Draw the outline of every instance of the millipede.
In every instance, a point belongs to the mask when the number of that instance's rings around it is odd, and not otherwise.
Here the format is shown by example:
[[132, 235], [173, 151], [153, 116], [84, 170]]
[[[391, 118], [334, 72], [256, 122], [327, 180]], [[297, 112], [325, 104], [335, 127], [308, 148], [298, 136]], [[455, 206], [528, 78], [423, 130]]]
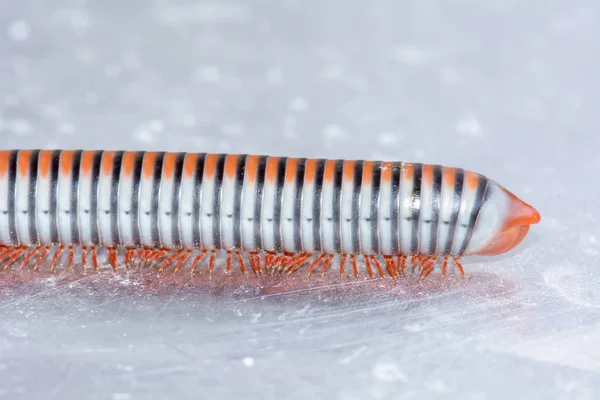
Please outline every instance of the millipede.
[[540, 219], [538, 211], [499, 184], [481, 174], [458, 168], [422, 163], [280, 157], [257, 155], [179, 152], [84, 150], [22, 150], [0, 150], [0, 261], [3, 269], [32, 267], [34, 271], [41, 269], [45, 259], [51, 273], [62, 265], [72, 271], [75, 260], [80, 258], [83, 270], [99, 271], [101, 250], [109, 267], [154, 266], [160, 272], [170, 269], [176, 272], [186, 266], [192, 273], [206, 267], [212, 274], [218, 254], [225, 254], [224, 267], [229, 274], [238, 268], [244, 273], [280, 272], [290, 274], [303, 270], [309, 276], [317, 271], [324, 275], [337, 264], [340, 276], [359, 276], [362, 269], [371, 277], [399, 277], [415, 269], [423, 279], [439, 265], [443, 279], [451, 263], [465, 276], [460, 260], [465, 256], [502, 254], [517, 246]]

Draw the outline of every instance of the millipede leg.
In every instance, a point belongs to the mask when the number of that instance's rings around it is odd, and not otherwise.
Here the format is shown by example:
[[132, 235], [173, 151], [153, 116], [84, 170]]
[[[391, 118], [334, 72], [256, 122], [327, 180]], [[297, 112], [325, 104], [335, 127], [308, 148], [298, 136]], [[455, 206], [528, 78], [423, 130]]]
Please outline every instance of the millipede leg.
[[39, 256], [34, 266], [34, 271], [36, 271], [40, 268], [39, 267], [51, 249], [51, 247], [50, 246], [46, 246], [43, 250], [41, 254]]
[[397, 279], [396, 266], [392, 257], [393, 256], [386, 255], [385, 254], [384, 259], [388, 273], [393, 279]]
[[43, 248], [43, 246], [39, 246], [37, 247], [36, 247], [25, 256], [21, 263], [21, 265], [19, 269], [19, 271], [22, 271], [25, 267], [28, 262], [37, 252]]
[[212, 272], [214, 268], [215, 261], [216, 255], [216, 250], [212, 250], [209, 262], [209, 273], [213, 273]]
[[356, 260], [356, 256], [354, 254], [350, 254], [352, 255], [350, 256], [352, 265], [355, 278], [358, 278], [359, 276], [359, 274]]
[[180, 269], [183, 264], [190, 256], [192, 252], [191, 250], [186, 250], [182, 256], [180, 258], [174, 269], [173, 273], [177, 273]]
[[325, 260], [325, 261], [323, 264], [322, 273], [322, 277], [324, 278], [327, 268], [332, 261], [334, 257], [334, 254], [330, 254]]
[[309, 253], [304, 253], [304, 256], [299, 258], [299, 259], [289, 266], [287, 272], [288, 276], [292, 274], [303, 265], [307, 262], [309, 261], [309, 259], [313, 257], [313, 254]]
[[465, 273], [462, 265], [459, 261], [457, 257], [453, 257], [453, 260], [455, 264], [460, 271], [462, 275], [463, 278], [465, 278]]
[[107, 250], [109, 258], [109, 261], [112, 267], [114, 272], [118, 272], [117, 259], [118, 252], [117, 252], [116, 248], [112, 247], [113, 248], [108, 248]]
[[244, 261], [243, 262], [243, 258], [238, 250], [237, 252], [236, 250], [235, 254], [241, 269], [244, 274], [246, 274], [247, 273]]
[[7, 262], [6, 267], [5, 265], [5, 270], [7, 270], [16, 260], [19, 257], [26, 251], [27, 247], [18, 247]]
[[163, 261], [158, 270], [159, 273], [164, 271], [169, 264], [170, 264], [185, 251], [183, 250], [179, 250], [173, 254], [169, 257]]
[[82, 266], [85, 273], [87, 269], [86, 259], [87, 261], [87, 247], [84, 246], [82, 249], [81, 256]]
[[71, 246], [69, 246], [69, 257], [68, 270], [71, 271], [72, 271], [74, 258], [74, 248], [71, 244]]
[[206, 248], [205, 250], [204, 248], [199, 255], [193, 260], [191, 268], [191, 272], [192, 274], [197, 271], [196, 270], [198, 263], [206, 256], [207, 252]]
[[64, 252], [65, 248], [64, 246], [60, 246], [55, 253], [52, 259], [51, 264], [50, 270], [53, 274], [54, 273], [56, 268], [56, 264], [59, 258], [62, 254]]
[[446, 274], [448, 263], [448, 256], [444, 257], [441, 274], [442, 279], [444, 279]]
[[381, 265], [377, 259], [374, 255], [370, 255], [371, 258], [377, 269], [379, 273], [382, 278], [385, 278], [386, 275], [382, 269]]
[[347, 254], [343, 254], [340, 261], [340, 268], [339, 266], [340, 272], [340, 278], [343, 279], [345, 274], [343, 273], [345, 272], [344, 270], [347, 259]]
[[429, 274], [433, 269], [435, 265], [436, 261], [436, 257], [429, 257], [429, 261], [425, 266], [423, 269], [422, 275], [421, 276], [421, 280], [424, 280]]
[[374, 278], [374, 275], [369, 258], [369, 256], [365, 255], [363, 257], [365, 264], [366, 267], [369, 274], [372, 279]]
[[92, 262], [93, 266], [95, 272], [98, 272], [99, 268], [97, 256], [96, 246], [92, 246], [91, 249]]
[[309, 276], [309, 279], [317, 265], [326, 257], [326, 254], [323, 254], [320, 256], [315, 260], [314, 260], [309, 269], [308, 274], [308, 278]]

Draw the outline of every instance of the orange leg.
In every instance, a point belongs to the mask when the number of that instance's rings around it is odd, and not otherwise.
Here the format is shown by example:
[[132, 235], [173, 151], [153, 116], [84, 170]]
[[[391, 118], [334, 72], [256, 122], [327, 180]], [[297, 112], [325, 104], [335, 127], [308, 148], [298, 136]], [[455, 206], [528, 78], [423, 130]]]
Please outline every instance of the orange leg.
[[65, 248], [64, 246], [60, 246], [55, 253], [52, 259], [51, 263], [51, 267], [50, 269], [52, 273], [54, 273], [56, 268], [56, 264], [59, 258], [62, 254], [64, 252]]
[[370, 256], [377, 269], [379, 273], [382, 278], [385, 278], [385, 273], [384, 273], [380, 264], [376, 257], [373, 255]]
[[386, 255], [385, 254], [384, 259], [388, 273], [393, 279], [397, 278], [396, 266], [392, 257], [393, 256]]
[[174, 269], [173, 273], [177, 273], [183, 264], [190, 256], [192, 252], [191, 250], [186, 250], [185, 252], [180, 258]]
[[43, 246], [40, 246], [36, 247], [25, 256], [21, 263], [21, 265], [19, 269], [19, 271], [22, 271], [28, 262], [37, 252], [43, 248]]
[[97, 247], [93, 246], [91, 248], [92, 259], [93, 267], [95, 272], [98, 272], [99, 268], [97, 256], [96, 248]]
[[212, 250], [209, 262], [209, 273], [213, 273], [211, 272], [213, 271], [216, 257], [216, 250]]
[[168, 265], [174, 261], [177, 258], [185, 251], [183, 250], [179, 250], [173, 254], [169, 257], [163, 261], [158, 270], [159, 273], [164, 271]]
[[463, 278], [465, 278], [465, 274], [464, 269], [462, 265], [459, 261], [457, 257], [453, 257], [454, 262], [457, 267], [460, 271], [461, 273]]
[[371, 278], [374, 278], [374, 274], [371, 265], [370, 260], [368, 255], [364, 255], [363, 257], [365, 262], [365, 265], [369, 274]]
[[255, 273], [257, 274], [262, 271], [260, 263], [260, 258], [259, 254], [255, 252], [252, 252], [249, 254], [251, 265]]
[[313, 257], [313, 254], [309, 253], [304, 253], [304, 256], [300, 257], [299, 259], [289, 266], [287, 273], [290, 275], [292, 274], [307, 262]]
[[34, 266], [34, 271], [36, 271], [40, 268], [39, 267], [51, 249], [51, 247], [50, 246], [46, 246], [43, 250], [41, 254], [39, 256]]
[[87, 247], [84, 246], [82, 249], [81, 257], [83, 270], [84, 270], [85, 273], [87, 269], [86, 259], [87, 261]]
[[345, 254], [343, 254], [340, 263], [340, 278], [343, 279], [344, 277], [344, 270], [347, 259], [347, 255]]
[[323, 264], [322, 273], [322, 277], [324, 277], [326, 272], [327, 268], [332, 261], [334, 257], [334, 254], [330, 254], [325, 260], [325, 261]]
[[326, 257], [326, 254], [323, 254], [320, 256], [315, 260], [314, 260], [309, 269], [308, 274], [308, 278], [309, 276], [309, 279], [317, 265]]
[[246, 274], [247, 273], [244, 261], [243, 262], [243, 258], [239, 251], [236, 251], [235, 254], [241, 269], [244, 274]]
[[207, 252], [207, 250], [205, 249], [193, 260], [191, 268], [191, 271], [192, 275], [195, 271], [196, 273], [197, 264], [206, 256]]
[[18, 247], [13, 253], [9, 260], [7, 262], [5, 269], [6, 271], [16, 260], [17, 259], [26, 251], [27, 247]]
[[350, 254], [352, 255], [350, 256], [352, 265], [355, 278], [358, 278], [359, 276], [358, 268], [357, 267], [356, 257], [354, 254]]
[[114, 272], [118, 272], [117, 261], [117, 257], [118, 253], [115, 247], [112, 248], [108, 248], [107, 250], [109, 258], [109, 260]]
[[446, 256], [443, 261], [441, 276], [443, 280], [444, 278], [447, 270], [448, 262], [448, 257]]
[[69, 246], [69, 259], [68, 270], [71, 271], [72, 271], [74, 258], [74, 248], [73, 246]]
[[436, 258], [434, 257], [429, 257], [429, 261], [428, 262], [423, 269], [422, 276], [421, 274], [421, 279], [424, 280], [434, 268], [436, 262]]

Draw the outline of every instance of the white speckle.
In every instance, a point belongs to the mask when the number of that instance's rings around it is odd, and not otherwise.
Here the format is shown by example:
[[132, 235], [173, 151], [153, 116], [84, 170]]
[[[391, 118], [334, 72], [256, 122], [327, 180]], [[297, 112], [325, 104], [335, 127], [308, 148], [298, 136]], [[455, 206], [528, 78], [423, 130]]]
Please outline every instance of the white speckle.
[[427, 387], [429, 391], [440, 394], [446, 392], [447, 387], [446, 386], [444, 382], [440, 380], [433, 380], [427, 384]]
[[111, 399], [114, 400], [129, 400], [131, 399], [131, 395], [128, 393], [114, 393], [111, 395]]
[[26, 120], [22, 119], [16, 119], [12, 121], [10, 129], [15, 134], [19, 136], [26, 136], [30, 134], [32, 132], [33, 128], [30, 122]]
[[134, 135], [135, 139], [141, 142], [146, 143], [150, 143], [155, 141], [156, 139], [156, 133], [150, 130], [146, 127], [139, 127], [136, 131]]
[[581, 307], [600, 308], [600, 298], [596, 293], [591, 282], [595, 282], [595, 280], [583, 275], [579, 270], [579, 266], [567, 264], [547, 269], [544, 274], [544, 282], [548, 287], [552, 289], [560, 296], [571, 303]]
[[327, 124], [323, 129], [323, 134], [326, 138], [335, 139], [340, 139], [345, 137], [345, 133], [342, 128], [338, 125], [334, 124]]
[[64, 122], [60, 124], [59, 128], [59, 132], [64, 135], [70, 135], [74, 134], [74, 126], [70, 123], [68, 122]]
[[589, 238], [590, 243], [596, 243], [597, 239], [594, 235], [591, 235]]
[[245, 132], [244, 127], [241, 125], [236, 123], [232, 123], [230, 124], [226, 124], [222, 126], [222, 131], [224, 136], [235, 138], [238, 138], [244, 136]]
[[244, 366], [248, 368], [252, 368], [254, 365], [254, 359], [251, 357], [245, 357], [242, 361]]
[[73, 27], [80, 29], [84, 28], [88, 25], [89, 17], [87, 11], [80, 9], [74, 9], [69, 11], [69, 21]]
[[418, 159], [422, 159], [425, 155], [425, 150], [421, 148], [415, 148], [413, 152], [415, 157]]
[[252, 318], [251, 322], [253, 323], [257, 323], [260, 319], [262, 315], [262, 313], [258, 312], [260, 313], [252, 314]]
[[189, 127], [194, 127], [197, 123], [196, 117], [192, 114], [184, 114], [181, 121], [184, 126]]
[[120, 66], [115, 64], [111, 64], [106, 67], [105, 72], [106, 76], [111, 78], [118, 77], [122, 72], [122, 67]]
[[374, 368], [372, 372], [374, 377], [382, 381], [387, 382], [392, 382], [407, 381], [407, 377], [396, 365], [388, 363], [377, 363]]
[[292, 111], [296, 111], [298, 112], [307, 110], [309, 105], [307, 100], [303, 97], [299, 96], [297, 96], [290, 101], [289, 108]]
[[220, 69], [216, 66], [207, 66], [200, 68], [196, 71], [195, 76], [196, 80], [200, 81], [211, 82], [216, 82], [220, 80], [221, 76]]
[[148, 128], [154, 131], [159, 132], [164, 130], [165, 129], [165, 125], [164, 121], [160, 120], [152, 120], [148, 121]]
[[481, 127], [478, 121], [475, 117], [471, 116], [463, 116], [457, 124], [457, 128], [458, 132], [466, 136], [476, 137], [481, 135]]
[[271, 84], [276, 85], [280, 85], [282, 84], [284, 80], [283, 73], [280, 69], [274, 68], [267, 70], [266, 77], [267, 81]]
[[285, 117], [284, 121], [283, 134], [286, 138], [293, 139], [297, 138], [297, 135], [295, 129], [297, 121], [296, 117], [291, 115], [289, 115]]
[[412, 65], [421, 65], [426, 63], [430, 58], [430, 54], [422, 49], [420, 48], [408, 45], [396, 47], [394, 54], [397, 61], [407, 64]]
[[386, 146], [392, 145], [396, 144], [398, 140], [397, 141], [398, 138], [396, 134], [391, 132], [384, 132], [379, 134], [378, 139], [379, 144]]
[[84, 98], [84, 102], [89, 105], [94, 105], [98, 103], [98, 96], [95, 92], [91, 91], [89, 91], [85, 93]]
[[423, 331], [423, 327], [421, 325], [417, 324], [408, 324], [404, 326], [404, 330], [408, 332], [419, 332]]
[[335, 64], [333, 64], [328, 66], [324, 69], [323, 74], [327, 79], [334, 80], [338, 80], [342, 78], [343, 73], [343, 69], [341, 65]]
[[31, 29], [29, 25], [26, 21], [20, 20], [15, 20], [10, 23], [7, 31], [10, 38], [15, 41], [25, 41], [29, 38], [31, 33]]

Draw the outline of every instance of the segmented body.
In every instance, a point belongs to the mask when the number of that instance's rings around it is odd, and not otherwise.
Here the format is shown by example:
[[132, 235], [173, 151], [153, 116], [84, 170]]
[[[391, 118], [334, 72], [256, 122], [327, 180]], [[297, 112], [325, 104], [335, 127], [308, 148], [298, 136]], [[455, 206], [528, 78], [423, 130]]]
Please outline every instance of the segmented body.
[[485, 198], [488, 179], [482, 175], [461, 169], [415, 163], [312, 159], [225, 154], [103, 151], [33, 150], [0, 151], [0, 256], [9, 266], [20, 259], [22, 267], [32, 259], [38, 267], [43, 259], [52, 255], [53, 270], [68, 250], [71, 267], [75, 249], [82, 248], [84, 265], [91, 252], [93, 267], [98, 267], [97, 249], [105, 248], [115, 269], [119, 264], [117, 257], [124, 252], [126, 265], [136, 261], [159, 262], [161, 270], [173, 264], [177, 270], [189, 260], [194, 271], [206, 255], [212, 271], [217, 250], [227, 251], [227, 269], [235, 259], [245, 273], [244, 252], [248, 255], [252, 270], [275, 269], [291, 272], [308, 265], [310, 274], [319, 266], [325, 271], [336, 257], [340, 258], [341, 275], [347, 262], [351, 263], [354, 274], [358, 275], [357, 259], [360, 255], [371, 277], [377, 272], [395, 277], [413, 263], [417, 263], [425, 276], [439, 258], [443, 261], [444, 274], [449, 258], [457, 262], [467, 249], [478, 213]]

